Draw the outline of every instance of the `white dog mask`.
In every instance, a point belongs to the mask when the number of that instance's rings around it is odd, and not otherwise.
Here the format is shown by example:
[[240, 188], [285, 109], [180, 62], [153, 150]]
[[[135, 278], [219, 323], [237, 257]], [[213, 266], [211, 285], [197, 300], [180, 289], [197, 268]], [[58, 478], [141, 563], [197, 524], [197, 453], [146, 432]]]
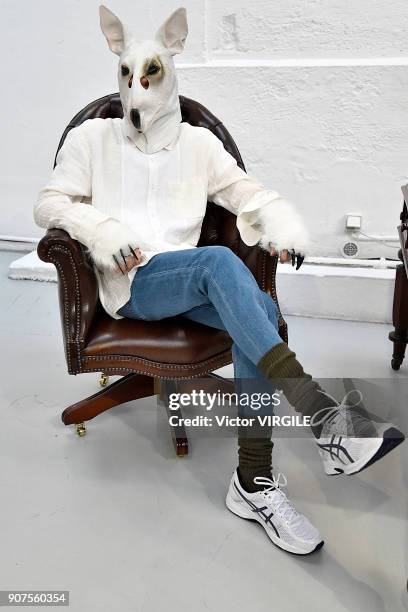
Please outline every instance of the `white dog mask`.
[[173, 55], [182, 52], [188, 31], [186, 12], [185, 8], [179, 8], [170, 15], [158, 30], [153, 39], [140, 40], [132, 35], [127, 27], [105, 6], [100, 6], [100, 25], [112, 52], [119, 55], [118, 76], [120, 96], [124, 114], [124, 132], [140, 150], [148, 154], [158, 151], [174, 140], [180, 130], [181, 114], [178, 93], [178, 87]]

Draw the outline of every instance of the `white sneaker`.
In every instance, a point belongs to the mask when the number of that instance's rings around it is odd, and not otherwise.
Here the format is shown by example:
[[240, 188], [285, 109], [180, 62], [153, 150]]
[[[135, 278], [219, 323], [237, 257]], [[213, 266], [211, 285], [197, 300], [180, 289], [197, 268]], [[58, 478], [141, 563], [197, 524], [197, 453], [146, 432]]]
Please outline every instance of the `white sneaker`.
[[275, 478], [255, 477], [254, 483], [266, 486], [263, 490], [253, 493], [248, 493], [241, 485], [236, 469], [231, 480], [226, 499], [226, 505], [229, 510], [242, 518], [254, 520], [261, 524], [264, 528], [272, 542], [284, 550], [295, 554], [306, 555], [318, 550], [323, 546], [324, 542], [317, 529], [302, 514], [298, 513], [279, 486], [280, 475], [284, 477], [283, 487], [287, 484], [286, 478], [280, 474]]
[[[327, 475], [355, 474], [368, 467], [383, 457], [405, 440], [403, 433], [390, 423], [377, 423], [372, 420], [363, 408], [356, 408], [363, 398], [360, 390], [352, 390], [347, 393], [340, 404], [332, 408], [325, 415], [322, 420], [323, 425], [320, 437], [316, 443], [323, 461], [324, 469]], [[357, 402], [351, 406], [347, 402], [348, 395], [353, 392], [357, 392], [359, 398]], [[315, 419], [311, 419], [315, 425], [319, 422]]]

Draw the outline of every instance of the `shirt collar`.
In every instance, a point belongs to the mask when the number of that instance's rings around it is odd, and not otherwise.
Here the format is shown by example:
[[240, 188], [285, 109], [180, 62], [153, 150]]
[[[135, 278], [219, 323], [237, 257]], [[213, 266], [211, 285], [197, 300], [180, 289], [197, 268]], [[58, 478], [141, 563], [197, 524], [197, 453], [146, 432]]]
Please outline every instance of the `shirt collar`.
[[177, 143], [181, 127], [181, 114], [179, 106], [174, 113], [161, 118], [153, 124], [145, 134], [138, 134], [134, 127], [126, 116], [121, 121], [122, 132], [126, 139], [144, 153], [149, 154], [157, 152], [163, 149], [169, 150], [173, 150]]
[[173, 150], [175, 147], [177, 143], [179, 135], [179, 131], [178, 131], [172, 141], [171, 141], [166, 145], [163, 148], [167, 150]]

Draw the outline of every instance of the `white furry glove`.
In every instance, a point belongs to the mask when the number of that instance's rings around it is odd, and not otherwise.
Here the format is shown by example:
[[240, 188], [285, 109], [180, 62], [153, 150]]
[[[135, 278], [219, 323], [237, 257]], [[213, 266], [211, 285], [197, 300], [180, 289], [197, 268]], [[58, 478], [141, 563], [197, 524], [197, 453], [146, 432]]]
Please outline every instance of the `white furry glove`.
[[300, 216], [291, 204], [283, 198], [279, 197], [260, 209], [257, 220], [261, 225], [262, 236], [259, 245], [270, 252], [272, 246], [278, 254], [285, 250], [291, 255], [293, 266], [297, 258], [297, 270], [303, 262], [306, 253], [309, 240], [308, 234]]
[[137, 244], [137, 238], [131, 228], [125, 224], [117, 220], [112, 218], [99, 223], [96, 227], [95, 233], [88, 245], [89, 252], [96, 266], [101, 269], [120, 270], [124, 275], [130, 268], [128, 264], [129, 260], [135, 263], [140, 263], [142, 256]]

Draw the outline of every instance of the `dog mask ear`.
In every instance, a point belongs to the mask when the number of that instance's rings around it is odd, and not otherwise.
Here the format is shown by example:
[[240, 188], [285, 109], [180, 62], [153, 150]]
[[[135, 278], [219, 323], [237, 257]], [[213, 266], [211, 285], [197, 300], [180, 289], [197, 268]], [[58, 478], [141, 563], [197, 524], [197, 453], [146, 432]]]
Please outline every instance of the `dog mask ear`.
[[169, 51], [173, 55], [183, 52], [185, 42], [188, 32], [188, 28], [186, 10], [183, 6], [180, 8], [175, 10], [164, 22], [156, 33], [156, 40], [160, 41]]
[[121, 55], [121, 54], [125, 46], [125, 30], [121, 21], [106, 7], [101, 4], [99, 8], [100, 20], [100, 24], [102, 31], [106, 38], [110, 49], [114, 54]]

